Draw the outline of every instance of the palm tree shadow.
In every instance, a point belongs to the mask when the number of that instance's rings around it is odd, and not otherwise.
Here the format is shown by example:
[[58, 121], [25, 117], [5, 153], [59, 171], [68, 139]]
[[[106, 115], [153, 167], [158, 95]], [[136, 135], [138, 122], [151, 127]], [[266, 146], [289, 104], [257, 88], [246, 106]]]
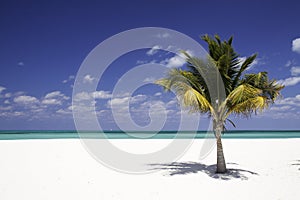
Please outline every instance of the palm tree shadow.
[[[216, 165], [207, 165], [195, 162], [172, 162], [174, 163], [166, 164], [151, 164], [149, 165], [153, 167], [152, 169], [154, 170], [158, 170], [156, 169], [167, 171], [167, 172], [169, 176], [182, 175], [192, 174], [199, 173], [199, 172], [207, 174], [209, 177], [217, 179], [226, 180], [239, 179], [244, 180], [248, 180], [250, 174], [251, 175], [259, 175], [258, 173], [247, 170], [235, 168], [229, 168], [227, 172], [224, 174], [217, 174], [216, 171]], [[235, 163], [227, 163], [229, 164], [233, 164], [238, 165]]]
[[[295, 166], [300, 166], [300, 160], [297, 160], [295, 161], [296, 163], [290, 165]], [[300, 171], [300, 167], [298, 170]]]

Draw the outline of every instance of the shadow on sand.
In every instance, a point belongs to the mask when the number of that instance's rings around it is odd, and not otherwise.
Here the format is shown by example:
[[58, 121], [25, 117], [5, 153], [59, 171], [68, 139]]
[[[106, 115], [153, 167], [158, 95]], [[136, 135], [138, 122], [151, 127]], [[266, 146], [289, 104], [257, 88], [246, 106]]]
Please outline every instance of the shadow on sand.
[[[295, 166], [300, 166], [300, 160], [297, 160], [295, 161], [296, 163], [290, 165]], [[300, 171], [300, 167], [298, 170]]]
[[[230, 180], [235, 179], [248, 180], [249, 176], [254, 175], [258, 175], [260, 174], [251, 171], [242, 169], [234, 168], [228, 168], [228, 169], [227, 173], [223, 174], [217, 174], [216, 171], [216, 165], [207, 165], [195, 162], [172, 162], [174, 163], [166, 164], [150, 164], [150, 166], [154, 168], [151, 169], [158, 170], [156, 169], [167, 171], [167, 172], [169, 176], [180, 175], [184, 175], [196, 173], [204, 173], [211, 177], [212, 178], [224, 180]], [[236, 163], [227, 163], [233, 165], [231, 164], [237, 165]]]

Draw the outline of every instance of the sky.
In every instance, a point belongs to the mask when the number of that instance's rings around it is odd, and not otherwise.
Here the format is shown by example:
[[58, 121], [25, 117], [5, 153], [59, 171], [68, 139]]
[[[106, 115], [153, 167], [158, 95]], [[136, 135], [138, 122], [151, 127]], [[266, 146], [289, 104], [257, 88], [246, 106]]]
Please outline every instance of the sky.
[[[72, 96], [75, 79], [83, 62], [92, 50], [102, 42], [115, 35], [128, 30], [145, 27], [158, 27], [171, 29], [183, 33], [196, 41], [207, 50], [207, 45], [198, 37], [205, 34], [213, 35], [218, 34], [223, 39], [234, 37], [233, 45], [242, 60], [247, 56], [258, 53], [258, 57], [248, 72], [255, 73], [268, 70], [270, 78], [278, 80], [286, 86], [282, 93], [282, 97], [270, 108], [264, 112], [247, 119], [231, 116], [232, 120], [236, 122], [237, 129], [228, 124], [228, 129], [260, 130], [271, 129], [300, 129], [300, 40], [299, 13], [300, 1], [253, 1], [198, 1], [194, 0], [180, 1], [173, 0], [131, 1], [25, 1], [11, 1], [1, 1], [0, 10], [0, 129], [48, 129], [52, 130], [75, 129], [72, 112], [75, 108], [72, 104]], [[115, 85], [124, 74], [140, 64], [157, 63], [173, 68], [184, 66], [184, 62], [176, 54], [160, 50], [155, 45], [151, 48], [133, 51], [121, 56], [108, 66], [100, 80], [96, 78], [94, 74], [86, 74], [83, 78], [85, 84], [97, 84], [96, 91], [79, 94], [78, 98], [91, 99], [102, 129], [108, 130], [113, 129], [128, 128], [128, 119], [125, 114], [129, 102], [129, 108], [132, 120], [140, 126], [149, 126], [151, 114], [155, 114], [153, 120], [161, 121], [157, 114], [167, 118], [161, 128], [165, 130], [175, 130], [179, 127], [180, 117], [179, 113], [180, 107], [173, 93], [164, 93], [160, 87], [151, 84], [151, 73], [148, 81], [131, 94], [121, 93], [112, 96]], [[206, 129], [209, 125], [209, 120], [207, 116], [201, 116], [199, 129]], [[112, 105], [115, 105], [116, 114], [112, 115]], [[160, 35], [162, 40], [169, 35]], [[118, 125], [115, 118], [118, 118]]]

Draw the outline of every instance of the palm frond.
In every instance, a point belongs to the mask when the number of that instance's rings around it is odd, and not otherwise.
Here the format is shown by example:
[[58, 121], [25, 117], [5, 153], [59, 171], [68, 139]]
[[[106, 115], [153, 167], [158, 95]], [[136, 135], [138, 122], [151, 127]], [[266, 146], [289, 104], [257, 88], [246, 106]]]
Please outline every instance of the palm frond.
[[208, 43], [209, 53], [211, 57], [215, 62], [215, 64], [218, 69], [220, 73], [225, 87], [226, 93], [227, 94], [228, 94], [235, 88], [233, 82], [237, 76], [239, 72], [240, 68], [239, 66], [240, 62], [238, 58], [239, 58], [239, 56], [234, 50], [232, 46], [233, 37], [232, 37], [227, 41], [223, 41], [222, 43], [218, 35], [215, 36], [215, 40], [207, 35], [205, 35], [201, 38]]
[[255, 96], [257, 97], [253, 97], [234, 105], [230, 108], [227, 114], [227, 116], [232, 113], [239, 115], [249, 116], [254, 112], [261, 111], [268, 107], [269, 106], [269, 102], [265, 97], [261, 96]]
[[240, 79], [243, 72], [250, 67], [254, 60], [256, 59], [257, 55], [258, 54], [255, 54], [247, 58], [246, 59], [241, 65], [239, 70], [238, 71], [238, 72], [235, 77], [233, 83], [233, 87], [236, 87], [238, 83], [238, 82]]
[[156, 81], [155, 83], [162, 86], [168, 91], [173, 90], [171, 91], [175, 92], [178, 97], [181, 101], [183, 106], [187, 107], [189, 108], [191, 112], [200, 112], [205, 113], [210, 112], [212, 111], [212, 107], [206, 94], [198, 83], [197, 81], [191, 72], [179, 70], [180, 69], [171, 69], [167, 77]]
[[171, 80], [167, 79], [168, 78], [165, 78], [161, 79], [157, 80], [156, 79], [155, 84], [159, 85], [163, 87], [165, 91], [170, 91], [171, 89]]
[[197, 91], [191, 87], [184, 88], [184, 90], [180, 91], [179, 91], [177, 87], [177, 93], [180, 99], [181, 96], [182, 101], [184, 106], [190, 108], [190, 111], [193, 112], [199, 112], [206, 113], [212, 111], [212, 107], [211, 105], [206, 98]]
[[[227, 119], [230, 114], [250, 116], [254, 112], [265, 110], [271, 104], [280, 96], [280, 91], [285, 87], [274, 80], [269, 80], [267, 72], [244, 74], [254, 61], [257, 55], [255, 54], [249, 57], [241, 64], [239, 57], [232, 46], [233, 36], [223, 42], [217, 34], [213, 37], [206, 35], [201, 37], [208, 45], [209, 57], [205, 59], [192, 56], [183, 50], [182, 52], [186, 57], [188, 70], [171, 69], [166, 77], [157, 81], [156, 84], [161, 85], [167, 91], [173, 90], [179, 98], [184, 106], [189, 108], [191, 112], [202, 112], [207, 113], [213, 117], [214, 122], [221, 121], [225, 124], [226, 118], [231, 124], [233, 122]], [[219, 99], [220, 85], [222, 81], [226, 95], [225, 99]]]
[[284, 87], [284, 86], [276, 82], [276, 80], [269, 80], [268, 77], [268, 73], [266, 72], [259, 72], [261, 73], [253, 74], [246, 74], [244, 79], [241, 81], [244, 83], [250, 84], [251, 85], [261, 90], [262, 90], [262, 96], [266, 97], [267, 99], [272, 101], [274, 104], [276, 97], [277, 99], [279, 95], [280, 97], [280, 92]]
[[227, 118], [225, 122], [226, 124], [226, 121], [230, 122], [231, 125], [235, 128], [236, 128], [236, 126], [233, 121]]
[[228, 95], [226, 100], [229, 105], [233, 105], [238, 104], [245, 101], [246, 100], [252, 97], [254, 97], [258, 96], [261, 92], [261, 90], [250, 85], [245, 83], [240, 85], [236, 88]]

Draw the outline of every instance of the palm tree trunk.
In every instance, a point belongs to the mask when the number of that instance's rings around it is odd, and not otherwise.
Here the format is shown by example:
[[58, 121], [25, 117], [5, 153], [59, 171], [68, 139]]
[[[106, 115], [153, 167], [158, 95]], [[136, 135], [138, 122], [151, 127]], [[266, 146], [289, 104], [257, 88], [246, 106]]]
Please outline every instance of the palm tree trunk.
[[217, 136], [217, 168], [216, 173], [226, 173], [227, 169], [226, 170], [226, 166], [223, 150], [222, 144], [221, 137], [220, 135], [218, 138]]
[[221, 137], [223, 129], [223, 123], [217, 123], [215, 129], [215, 134], [217, 142], [217, 168], [216, 173], [226, 173], [227, 169], [226, 168], [226, 164], [223, 151], [222, 142]]

